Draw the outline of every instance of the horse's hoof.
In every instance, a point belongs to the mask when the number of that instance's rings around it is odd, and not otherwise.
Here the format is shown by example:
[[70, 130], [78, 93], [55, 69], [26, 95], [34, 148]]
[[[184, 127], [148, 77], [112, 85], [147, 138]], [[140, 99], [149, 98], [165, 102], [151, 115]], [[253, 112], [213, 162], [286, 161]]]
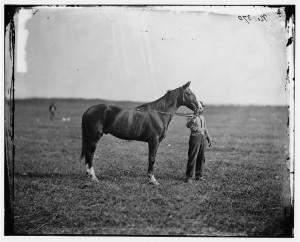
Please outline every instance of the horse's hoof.
[[156, 181], [150, 180], [148, 183], [148, 184], [159, 185], [159, 183], [155, 180]]
[[84, 189], [90, 186], [88, 185], [90, 184], [86, 183], [79, 186], [80, 189]]
[[151, 174], [148, 175], [150, 179], [149, 178], [149, 183], [153, 184], [154, 185], [159, 185], [159, 184], [155, 178], [154, 175], [149, 175]]
[[93, 177], [92, 180], [94, 182], [99, 183], [99, 181], [97, 177]]

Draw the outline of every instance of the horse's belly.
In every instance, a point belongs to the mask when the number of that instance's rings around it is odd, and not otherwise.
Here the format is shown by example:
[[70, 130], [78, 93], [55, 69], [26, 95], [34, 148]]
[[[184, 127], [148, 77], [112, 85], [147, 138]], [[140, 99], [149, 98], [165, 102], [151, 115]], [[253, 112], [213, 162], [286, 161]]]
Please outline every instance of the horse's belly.
[[121, 127], [123, 126], [118, 127], [118, 126], [107, 130], [107, 132], [116, 137], [121, 139], [128, 140], [142, 140], [142, 133], [137, 130], [134, 130], [127, 127]]
[[117, 130], [112, 130], [114, 131], [109, 131], [107, 132], [114, 136], [118, 138], [127, 140], [131, 138], [132, 138], [132, 134], [131, 136], [128, 132], [124, 132]]

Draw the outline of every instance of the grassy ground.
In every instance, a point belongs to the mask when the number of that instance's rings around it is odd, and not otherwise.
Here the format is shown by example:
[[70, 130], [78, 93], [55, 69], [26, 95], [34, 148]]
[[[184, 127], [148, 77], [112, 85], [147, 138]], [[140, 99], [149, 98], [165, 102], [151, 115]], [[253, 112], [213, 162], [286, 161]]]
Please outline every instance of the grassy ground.
[[[222, 236], [275, 236], [281, 234], [285, 227], [283, 209], [288, 205], [290, 196], [288, 175], [286, 167], [286, 158], [288, 154], [287, 124], [288, 110], [282, 107], [220, 107], [208, 106], [204, 112], [213, 141], [212, 147], [207, 149], [205, 169], [206, 182], [191, 185], [183, 183], [187, 159], [189, 131], [185, 127], [185, 118], [175, 116], [169, 127], [167, 138], [161, 143], [154, 168], [156, 177], [160, 183], [158, 187], [147, 184], [146, 174], [148, 163], [147, 159], [148, 151], [146, 143], [124, 141], [108, 135], [101, 138], [96, 151], [95, 170], [101, 183], [92, 184], [85, 174], [84, 162], [79, 160], [81, 148], [81, 115], [90, 106], [100, 102], [96, 100], [56, 100], [58, 111], [54, 122], [50, 121], [48, 110], [49, 100], [24, 100], [16, 102], [15, 138], [16, 150], [14, 169], [14, 216], [15, 234], [50, 234], [173, 235]], [[124, 106], [134, 106], [134, 103], [120, 103]], [[61, 120], [69, 116], [70, 121], [66, 122]]]

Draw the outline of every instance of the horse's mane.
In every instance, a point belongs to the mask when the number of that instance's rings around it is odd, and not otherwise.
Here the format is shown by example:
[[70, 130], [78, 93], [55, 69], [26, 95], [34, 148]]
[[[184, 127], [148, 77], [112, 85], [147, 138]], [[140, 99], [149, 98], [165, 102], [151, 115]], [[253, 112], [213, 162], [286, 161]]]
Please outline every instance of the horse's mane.
[[141, 105], [136, 107], [136, 108], [144, 110], [163, 110], [168, 106], [170, 99], [176, 96], [177, 97], [179, 93], [179, 88], [172, 90], [168, 90], [165, 95], [158, 99], [154, 101], [147, 103]]

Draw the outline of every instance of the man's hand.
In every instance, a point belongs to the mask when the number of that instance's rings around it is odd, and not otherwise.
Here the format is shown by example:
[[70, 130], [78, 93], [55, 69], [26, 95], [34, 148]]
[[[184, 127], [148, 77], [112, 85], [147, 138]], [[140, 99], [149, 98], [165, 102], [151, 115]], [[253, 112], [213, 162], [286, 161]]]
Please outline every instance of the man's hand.
[[209, 138], [207, 138], [209, 148], [212, 144], [212, 140]]

